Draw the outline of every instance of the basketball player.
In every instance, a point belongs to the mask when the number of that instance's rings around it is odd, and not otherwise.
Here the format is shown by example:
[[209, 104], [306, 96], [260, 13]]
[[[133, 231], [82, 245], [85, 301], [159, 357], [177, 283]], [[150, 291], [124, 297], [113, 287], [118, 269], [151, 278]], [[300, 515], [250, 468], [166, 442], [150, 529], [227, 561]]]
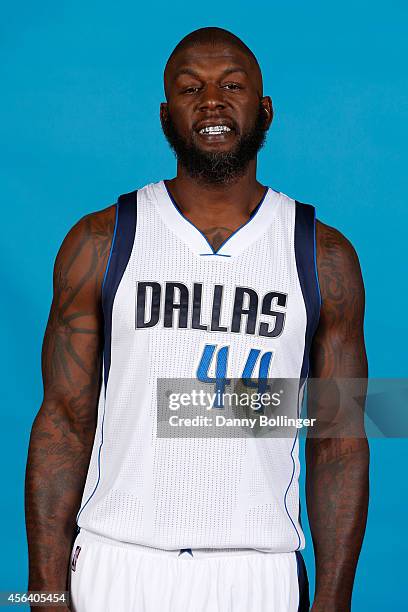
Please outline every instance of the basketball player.
[[[169, 56], [164, 75], [166, 102], [161, 105], [161, 122], [165, 136], [177, 157], [177, 176], [120, 196], [117, 204], [82, 218], [67, 234], [55, 261], [53, 300], [43, 346], [44, 401], [32, 427], [26, 481], [26, 509], [30, 567], [29, 590], [56, 591], [71, 588], [72, 609], [78, 612], [187, 612], [290, 612], [309, 609], [307, 577], [301, 553], [305, 541], [300, 522], [298, 436], [278, 438], [218, 437], [160, 438], [157, 434], [157, 380], [197, 378], [205, 387], [214, 379], [237, 379], [250, 369], [252, 377], [262, 371], [272, 378], [314, 378], [367, 377], [367, 364], [363, 332], [364, 290], [357, 256], [349, 241], [338, 231], [316, 220], [314, 209], [258, 182], [255, 161], [273, 119], [271, 99], [264, 95], [260, 68], [251, 50], [233, 34], [218, 28], [203, 28], [186, 36]], [[366, 522], [368, 491], [368, 447], [363, 435], [350, 438], [309, 437], [307, 444], [307, 502], [316, 560], [316, 587], [312, 612], [345, 612], [350, 609], [353, 581]], [[325, 414], [325, 405], [318, 405], [315, 412]]]

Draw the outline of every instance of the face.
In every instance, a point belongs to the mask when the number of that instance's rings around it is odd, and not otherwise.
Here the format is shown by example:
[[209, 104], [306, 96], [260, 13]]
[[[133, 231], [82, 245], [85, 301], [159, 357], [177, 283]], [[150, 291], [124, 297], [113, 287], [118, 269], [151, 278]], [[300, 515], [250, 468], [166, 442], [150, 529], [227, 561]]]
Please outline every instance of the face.
[[262, 79], [258, 68], [253, 60], [237, 48], [223, 44], [211, 45], [203, 44], [179, 52], [166, 68], [165, 87], [168, 102], [161, 105], [161, 119], [163, 130], [179, 161], [189, 174], [209, 182], [228, 181], [244, 173], [250, 161], [254, 159], [264, 140], [272, 119], [272, 108], [270, 97], [262, 97]]

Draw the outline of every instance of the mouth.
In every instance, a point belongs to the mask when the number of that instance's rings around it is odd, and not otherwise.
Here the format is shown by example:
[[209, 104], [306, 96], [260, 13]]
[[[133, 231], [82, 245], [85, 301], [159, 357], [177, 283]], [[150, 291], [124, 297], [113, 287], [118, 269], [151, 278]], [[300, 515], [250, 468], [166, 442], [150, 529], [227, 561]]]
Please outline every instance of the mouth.
[[210, 125], [204, 127], [197, 131], [201, 135], [219, 135], [228, 133], [232, 131], [231, 128], [225, 125]]
[[226, 144], [230, 142], [231, 138], [235, 136], [237, 131], [234, 125], [230, 120], [222, 118], [215, 118], [212, 120], [208, 119], [197, 123], [194, 127], [194, 129], [201, 141], [206, 143], [209, 145], [215, 145], [219, 146], [224, 143]]

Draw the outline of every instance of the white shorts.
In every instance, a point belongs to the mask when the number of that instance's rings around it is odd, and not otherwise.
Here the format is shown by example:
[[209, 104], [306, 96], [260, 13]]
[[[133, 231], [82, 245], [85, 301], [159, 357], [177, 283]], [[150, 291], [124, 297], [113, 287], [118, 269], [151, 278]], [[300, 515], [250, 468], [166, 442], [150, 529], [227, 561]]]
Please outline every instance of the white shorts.
[[112, 540], [81, 529], [75, 540], [71, 554], [70, 581], [71, 604], [73, 612], [294, 612], [309, 610], [307, 578], [304, 563], [300, 553], [265, 553], [250, 549], [232, 550], [192, 549], [168, 551]]

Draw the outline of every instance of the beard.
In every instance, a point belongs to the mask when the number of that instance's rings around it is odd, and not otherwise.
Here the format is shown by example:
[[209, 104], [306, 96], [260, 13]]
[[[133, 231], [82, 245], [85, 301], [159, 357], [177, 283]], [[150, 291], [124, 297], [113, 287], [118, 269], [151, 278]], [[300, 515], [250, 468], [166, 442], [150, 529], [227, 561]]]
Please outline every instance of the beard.
[[210, 152], [200, 149], [191, 137], [189, 140], [183, 138], [177, 130], [169, 113], [162, 123], [163, 132], [179, 163], [191, 177], [203, 183], [216, 185], [224, 183], [232, 183], [244, 174], [250, 161], [256, 158], [257, 154], [264, 144], [266, 139], [265, 118], [263, 107], [260, 103], [253, 126], [247, 132], [240, 135], [235, 145], [230, 151]]

